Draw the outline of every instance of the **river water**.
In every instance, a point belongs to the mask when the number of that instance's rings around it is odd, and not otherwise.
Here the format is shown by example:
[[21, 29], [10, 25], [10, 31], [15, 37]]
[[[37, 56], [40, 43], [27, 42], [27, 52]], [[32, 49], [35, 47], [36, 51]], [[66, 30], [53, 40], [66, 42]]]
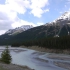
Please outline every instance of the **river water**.
[[[32, 50], [24, 48], [11, 48], [10, 46], [9, 50], [10, 48], [10, 53], [12, 57], [12, 63], [15, 64], [20, 65], [24, 66], [22, 65], [30, 67], [31, 69], [40, 70], [68, 70], [54, 65], [53, 61], [55, 61], [55, 60], [47, 58], [48, 53], [42, 53]], [[0, 54], [3, 50], [4, 49], [6, 48], [4, 47], [0, 47]], [[57, 59], [56, 61], [58, 61]], [[36, 53], [36, 54], [35, 55], [35, 53]]]

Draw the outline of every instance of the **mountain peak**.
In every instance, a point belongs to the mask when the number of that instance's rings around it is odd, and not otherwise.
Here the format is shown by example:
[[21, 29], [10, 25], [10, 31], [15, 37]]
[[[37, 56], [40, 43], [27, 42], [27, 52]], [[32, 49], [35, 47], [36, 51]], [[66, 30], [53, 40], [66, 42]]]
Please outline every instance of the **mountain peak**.
[[5, 34], [13, 35], [14, 34], [20, 33], [29, 29], [33, 28], [33, 26], [31, 25], [23, 25], [23, 26], [15, 28], [16, 29], [9, 29]]
[[56, 21], [63, 20], [70, 20], [70, 11], [68, 11], [66, 12], [60, 16], [60, 17], [53, 21], [55, 24]]
[[65, 12], [63, 15], [62, 13], [62, 17], [61, 15], [58, 19], [70, 19], [70, 11]]
[[46, 25], [50, 26], [55, 25], [53, 26], [58, 25], [62, 27], [67, 24], [70, 24], [70, 11], [68, 11], [63, 14], [58, 18], [52, 22], [47, 23], [44, 25], [48, 26]]

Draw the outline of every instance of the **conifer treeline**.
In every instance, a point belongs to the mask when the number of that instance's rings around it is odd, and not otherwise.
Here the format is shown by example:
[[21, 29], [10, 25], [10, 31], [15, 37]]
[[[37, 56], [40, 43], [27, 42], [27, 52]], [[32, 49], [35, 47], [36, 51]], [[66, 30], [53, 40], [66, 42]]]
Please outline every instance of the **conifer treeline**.
[[51, 49], [70, 49], [70, 36], [65, 36], [63, 37], [57, 37], [45, 38], [37, 40], [26, 41], [19, 43], [17, 42], [16, 44], [16, 42], [11, 45], [13, 46], [18, 46], [23, 45], [28, 47], [29, 46], [37, 46]]

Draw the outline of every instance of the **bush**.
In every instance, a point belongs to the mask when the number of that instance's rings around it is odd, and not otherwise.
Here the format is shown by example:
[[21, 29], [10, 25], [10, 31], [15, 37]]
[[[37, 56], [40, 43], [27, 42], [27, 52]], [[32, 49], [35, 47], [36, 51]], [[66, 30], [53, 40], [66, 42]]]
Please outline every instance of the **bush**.
[[5, 50], [2, 52], [1, 57], [1, 61], [5, 63], [10, 64], [12, 59], [10, 55], [10, 53], [8, 47], [8, 45]]

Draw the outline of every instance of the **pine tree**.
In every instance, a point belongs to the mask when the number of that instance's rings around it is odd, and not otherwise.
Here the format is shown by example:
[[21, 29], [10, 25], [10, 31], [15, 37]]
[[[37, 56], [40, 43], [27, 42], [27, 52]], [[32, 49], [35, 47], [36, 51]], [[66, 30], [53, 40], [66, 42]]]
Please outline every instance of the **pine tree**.
[[8, 45], [5, 50], [2, 52], [1, 57], [1, 61], [5, 63], [10, 64], [12, 59], [10, 55], [10, 53], [8, 47]]

